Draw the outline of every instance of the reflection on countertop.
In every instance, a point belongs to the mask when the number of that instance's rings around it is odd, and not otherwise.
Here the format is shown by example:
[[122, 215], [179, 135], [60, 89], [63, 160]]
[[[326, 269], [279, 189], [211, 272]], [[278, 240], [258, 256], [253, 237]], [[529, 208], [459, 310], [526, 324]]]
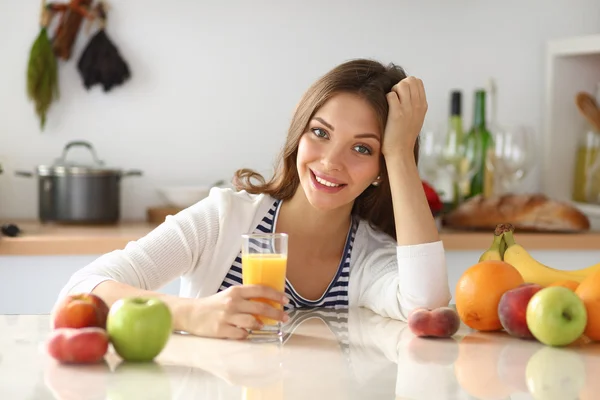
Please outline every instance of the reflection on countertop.
[[363, 308], [341, 311], [316, 310], [295, 312], [285, 328], [283, 344], [211, 339], [173, 333], [167, 346], [153, 364], [124, 363], [111, 349], [101, 365], [69, 366], [58, 364], [45, 353], [43, 342], [49, 332], [49, 316], [10, 315], [0, 316], [0, 398], [13, 399], [277, 399], [530, 399], [596, 399], [600, 389], [600, 382], [594, 381], [600, 373], [600, 344], [581, 341], [566, 348], [550, 348], [537, 342], [512, 338], [503, 333], [481, 333], [462, 327], [452, 339], [427, 339], [415, 337], [403, 322], [386, 319]]

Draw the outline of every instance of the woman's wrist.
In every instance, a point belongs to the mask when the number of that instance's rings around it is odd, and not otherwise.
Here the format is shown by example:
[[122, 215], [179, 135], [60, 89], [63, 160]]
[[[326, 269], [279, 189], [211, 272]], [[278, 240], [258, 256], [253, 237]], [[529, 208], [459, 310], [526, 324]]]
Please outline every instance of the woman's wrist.
[[189, 331], [189, 317], [192, 310], [191, 310], [194, 299], [168, 295], [163, 299], [171, 310], [172, 318], [173, 330], [180, 331]]

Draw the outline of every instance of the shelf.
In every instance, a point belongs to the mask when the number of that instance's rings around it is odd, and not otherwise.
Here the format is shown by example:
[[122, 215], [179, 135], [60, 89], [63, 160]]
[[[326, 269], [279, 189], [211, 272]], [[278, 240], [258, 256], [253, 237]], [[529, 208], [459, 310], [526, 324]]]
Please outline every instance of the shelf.
[[571, 201], [576, 155], [577, 143], [587, 123], [576, 107], [575, 100], [576, 94], [582, 90], [596, 96], [597, 85], [600, 81], [600, 34], [555, 40], [548, 43], [546, 49], [546, 79], [543, 134], [544, 154], [541, 172], [541, 188], [543, 193], [558, 200]]
[[576, 56], [587, 55], [592, 55], [600, 53], [600, 34], [594, 34], [596, 35], [591, 35], [568, 38], [550, 41], [547, 45], [547, 52], [554, 57]]
[[[144, 236], [157, 226], [144, 222], [125, 222], [112, 226], [70, 226], [49, 224], [45, 225], [34, 221], [14, 221], [22, 229], [23, 235], [15, 238], [5, 237], [0, 238], [0, 256], [35, 256], [98, 255], [125, 247], [128, 242], [136, 240]], [[515, 239], [529, 250], [553, 250], [560, 251], [583, 250], [600, 250], [600, 230], [583, 233], [566, 234], [554, 233], [515, 233]], [[447, 251], [483, 251], [489, 247], [493, 239], [493, 232], [478, 232], [444, 229], [439, 233]]]

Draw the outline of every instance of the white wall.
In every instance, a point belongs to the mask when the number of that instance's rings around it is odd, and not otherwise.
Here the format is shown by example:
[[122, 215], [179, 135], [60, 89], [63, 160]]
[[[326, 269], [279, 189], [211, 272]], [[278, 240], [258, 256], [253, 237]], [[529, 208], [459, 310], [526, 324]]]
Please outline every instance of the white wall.
[[72, 59], [60, 66], [61, 100], [51, 108], [46, 132], [40, 133], [32, 105], [25, 96], [25, 72], [29, 49], [38, 31], [39, 0], [0, 0], [0, 160], [7, 170], [0, 178], [0, 218], [28, 218], [36, 216], [36, 187], [33, 180], [14, 177], [14, 169], [32, 170], [36, 164], [48, 163], [58, 156], [67, 140], [90, 139], [102, 159], [118, 167], [143, 169], [145, 176], [124, 181], [123, 217], [143, 219], [146, 206], [161, 202], [155, 190], [159, 185], [209, 183], [229, 175], [240, 166], [268, 171], [285, 135], [290, 115], [301, 94], [313, 80], [333, 66], [349, 58], [371, 57], [402, 64], [409, 72], [425, 79], [430, 105], [428, 124], [444, 121], [448, 112], [447, 93], [456, 86], [465, 90], [465, 119], [470, 126], [472, 91], [493, 75], [499, 84], [499, 117], [504, 123], [523, 122], [540, 129], [542, 117], [544, 44], [548, 39], [600, 32], [600, 2], [596, 0], [563, 0], [493, 1], [489, 0], [371, 1], [348, 0], [287, 2], [259, 0], [218, 2], [178, 0], [171, 2], [152, 0], [112, 0], [107, 30], [132, 67], [133, 80], [108, 95], [97, 89], [86, 93], [74, 68], [87, 38], [81, 34]]

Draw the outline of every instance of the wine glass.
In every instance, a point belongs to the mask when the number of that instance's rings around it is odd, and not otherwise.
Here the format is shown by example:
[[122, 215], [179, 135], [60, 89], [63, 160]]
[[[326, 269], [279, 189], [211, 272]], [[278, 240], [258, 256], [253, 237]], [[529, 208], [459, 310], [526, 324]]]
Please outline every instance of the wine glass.
[[491, 130], [493, 141], [493, 149], [490, 155], [487, 159], [488, 166], [494, 173], [499, 189], [499, 194], [513, 192], [518, 183], [522, 181], [530, 172], [535, 161], [535, 153], [533, 150], [534, 136], [532, 128], [524, 125], [517, 125], [507, 128], [496, 125]]
[[421, 133], [420, 145], [422, 157], [421, 169], [423, 173], [435, 180], [441, 174], [446, 174], [452, 183], [453, 202], [456, 207], [470, 191], [470, 182], [482, 164], [482, 142], [480, 136], [468, 136], [464, 133], [461, 134], [451, 127], [437, 130], [426, 130]]

